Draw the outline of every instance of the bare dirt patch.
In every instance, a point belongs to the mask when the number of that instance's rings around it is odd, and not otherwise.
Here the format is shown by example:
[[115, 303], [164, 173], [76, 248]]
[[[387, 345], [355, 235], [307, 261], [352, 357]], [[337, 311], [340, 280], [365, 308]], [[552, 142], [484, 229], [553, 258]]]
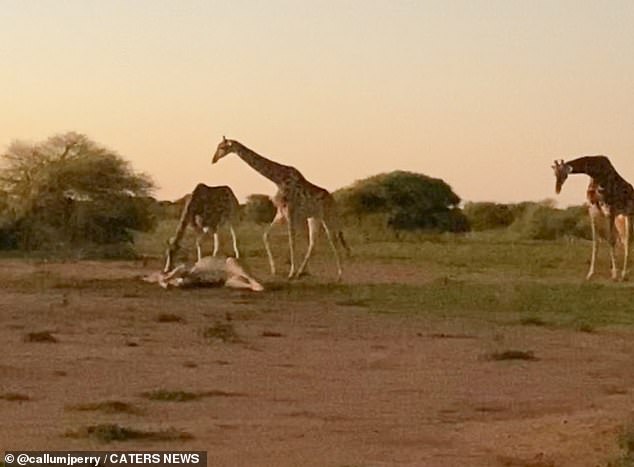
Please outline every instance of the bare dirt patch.
[[[506, 324], [486, 319], [430, 315], [424, 308], [414, 314], [374, 312], [366, 298], [304, 298], [293, 289], [308, 283], [320, 284], [328, 280], [328, 267], [315, 267], [307, 281], [289, 285], [278, 279], [270, 291], [257, 295], [225, 289], [166, 291], [134, 279], [149, 271], [134, 263], [29, 263], [7, 261], [0, 271], [0, 279], [5, 279], [0, 302], [0, 342], [4, 343], [0, 365], [0, 394], [29, 394], [26, 404], [0, 397], [0, 445], [6, 449], [88, 449], [106, 444], [109, 449], [200, 449], [209, 451], [209, 465], [254, 466], [367, 466], [390, 465], [427, 466], [597, 466], [616, 456], [620, 429], [632, 415], [634, 380], [632, 365], [634, 341], [631, 331], [617, 328], [591, 333], [507, 320]], [[411, 284], [429, 283], [428, 275], [396, 264], [370, 263], [354, 266], [360, 273], [353, 281], [380, 284], [399, 277]], [[495, 361], [481, 357], [506, 349], [530, 349], [539, 360]], [[55, 329], [56, 345], [38, 345], [24, 341], [25, 329]], [[198, 396], [174, 404], [142, 396], [159, 388]], [[164, 313], [184, 318], [171, 326], [156, 319]], [[219, 325], [227, 327], [218, 334], [204, 332]]]

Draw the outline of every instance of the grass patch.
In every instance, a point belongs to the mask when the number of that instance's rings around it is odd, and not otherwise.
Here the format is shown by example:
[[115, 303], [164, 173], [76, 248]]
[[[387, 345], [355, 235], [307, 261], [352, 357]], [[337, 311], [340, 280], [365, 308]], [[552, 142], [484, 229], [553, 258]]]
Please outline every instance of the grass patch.
[[596, 328], [592, 324], [585, 322], [580, 322], [576, 324], [575, 329], [580, 332], [589, 333], [594, 333], [596, 332]]
[[102, 402], [80, 404], [68, 407], [67, 410], [84, 411], [97, 411], [109, 414], [121, 413], [137, 415], [141, 413], [141, 410], [128, 403], [117, 401], [106, 401]]
[[[447, 333], [442, 332], [438, 333], [432, 333], [427, 336], [434, 339], [474, 339], [477, 337], [472, 335], [460, 333]], [[422, 336], [422, 334], [418, 335]]]
[[149, 400], [167, 402], [187, 402], [212, 397], [237, 397], [242, 396], [242, 394], [216, 390], [192, 392], [177, 390], [169, 390], [160, 389], [142, 393], [141, 396]]
[[58, 339], [54, 337], [50, 331], [41, 331], [39, 332], [30, 332], [24, 336], [24, 342], [39, 343], [57, 343]]
[[280, 338], [285, 336], [282, 333], [274, 331], [263, 331], [261, 334], [262, 337], [269, 337]]
[[205, 338], [213, 340], [219, 340], [226, 343], [236, 343], [241, 341], [232, 323], [219, 323], [219, 322], [204, 330], [203, 335]]
[[169, 313], [161, 313], [157, 316], [156, 321], [160, 323], [167, 323], [184, 322], [183, 318], [175, 314]]
[[533, 351], [511, 350], [505, 350], [507, 351], [493, 352], [488, 355], [489, 359], [494, 361], [515, 360], [535, 361], [539, 359], [535, 356]]
[[141, 396], [147, 399], [155, 401], [178, 402], [185, 402], [200, 399], [202, 396], [198, 393], [183, 391], [175, 391], [159, 389], [160, 390], [156, 390], [142, 393]]
[[500, 456], [498, 459], [500, 463], [503, 467], [557, 467], [553, 460], [544, 459], [540, 453], [532, 459], [528, 459], [513, 457]]
[[193, 439], [192, 435], [186, 432], [174, 430], [174, 429], [158, 431], [148, 431], [138, 430], [114, 424], [102, 424], [85, 427], [73, 432], [71, 431], [64, 433], [67, 438], [86, 438], [98, 441], [104, 443], [109, 443], [115, 441], [143, 440], [152, 441], [184, 441]]
[[0, 400], [3, 400], [11, 402], [22, 402], [29, 401], [30, 397], [26, 395], [18, 393], [9, 392], [0, 394]]
[[394, 283], [369, 284], [297, 283], [269, 294], [268, 298], [274, 301], [326, 303], [355, 306], [362, 304], [368, 312], [386, 314], [417, 314], [432, 318], [466, 318], [508, 325], [508, 313], [517, 313], [521, 317], [519, 324], [578, 330], [578, 323], [584, 323], [585, 329], [609, 325], [634, 326], [634, 303], [631, 299], [633, 288], [623, 284], [574, 282], [542, 283], [537, 280], [525, 279], [502, 281], [497, 277], [488, 279], [479, 278], [455, 280], [445, 285], [443, 281], [434, 281], [418, 285]]
[[621, 450], [619, 457], [607, 463], [607, 467], [634, 467], [634, 424], [630, 424], [624, 428], [619, 438], [619, 446]]
[[547, 326], [548, 324], [546, 321], [539, 317], [535, 316], [528, 316], [520, 318], [520, 324], [530, 326]]
[[369, 303], [368, 300], [360, 298], [348, 298], [350, 299], [346, 299], [335, 301], [335, 305], [353, 307], [369, 307]]

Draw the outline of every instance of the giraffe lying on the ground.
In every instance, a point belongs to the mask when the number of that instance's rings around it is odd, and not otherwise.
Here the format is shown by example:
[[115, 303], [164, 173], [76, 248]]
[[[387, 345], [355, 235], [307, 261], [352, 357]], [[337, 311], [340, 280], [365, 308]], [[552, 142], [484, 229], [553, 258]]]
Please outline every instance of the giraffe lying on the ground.
[[[306, 267], [312, 253], [320, 224], [324, 229], [335, 258], [337, 269], [337, 278], [341, 278], [342, 268], [335, 240], [349, 253], [349, 249], [345, 241], [341, 230], [339, 217], [335, 200], [328, 191], [307, 181], [301, 173], [294, 167], [283, 165], [263, 157], [234, 140], [228, 140], [223, 137], [217, 148], [212, 160], [213, 164], [230, 153], [234, 153], [254, 169], [277, 185], [279, 191], [272, 199], [277, 209], [277, 213], [273, 221], [264, 233], [263, 238], [272, 274], [276, 272], [275, 265], [268, 240], [269, 231], [275, 225], [286, 221], [288, 230], [290, 257], [290, 270], [288, 277], [299, 277]], [[308, 223], [309, 242], [305, 257], [297, 270], [295, 263], [295, 232], [304, 221]]]
[[[562, 186], [569, 174], [583, 173], [590, 176], [590, 182], [586, 194], [589, 205], [592, 235], [592, 253], [590, 266], [586, 279], [590, 279], [594, 275], [598, 244], [598, 235], [604, 236], [608, 240], [611, 262], [611, 274], [614, 281], [618, 278], [614, 248], [618, 240], [623, 245], [624, 251], [623, 268], [621, 272], [621, 279], [626, 279], [628, 271], [629, 243], [631, 224], [631, 219], [634, 214], [634, 188], [619, 175], [607, 157], [603, 156], [586, 156], [568, 161], [555, 161], [553, 168], [556, 178], [555, 193], [560, 193]], [[600, 224], [604, 224], [603, 230]]]
[[197, 185], [191, 194], [186, 197], [186, 201], [180, 219], [175, 236], [169, 239], [166, 254], [166, 260], [163, 272], [169, 272], [172, 268], [173, 256], [180, 247], [180, 243], [187, 227], [191, 225], [197, 233], [196, 242], [198, 261], [202, 258], [201, 240], [208, 235], [213, 233], [213, 257], [218, 253], [219, 245], [218, 228], [224, 223], [228, 223], [232, 238], [235, 256], [239, 259], [239, 253], [235, 233], [233, 226], [239, 216], [239, 202], [230, 187], [224, 186], [210, 187], [202, 183]]
[[222, 286], [241, 289], [249, 289], [253, 291], [263, 291], [264, 287], [246, 271], [236, 258], [220, 256], [206, 256], [198, 260], [191, 268], [182, 264], [170, 271], [151, 274], [142, 279], [147, 282], [157, 282], [162, 288], [177, 287], [207, 287]]

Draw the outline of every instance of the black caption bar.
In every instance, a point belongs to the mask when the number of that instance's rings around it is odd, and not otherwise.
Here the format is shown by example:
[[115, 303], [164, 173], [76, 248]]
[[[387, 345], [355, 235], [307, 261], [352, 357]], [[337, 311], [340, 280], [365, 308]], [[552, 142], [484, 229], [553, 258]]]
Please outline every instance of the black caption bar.
[[105, 467], [142, 465], [163, 466], [207, 467], [207, 451], [202, 451], [6, 451], [4, 457], [5, 467]]

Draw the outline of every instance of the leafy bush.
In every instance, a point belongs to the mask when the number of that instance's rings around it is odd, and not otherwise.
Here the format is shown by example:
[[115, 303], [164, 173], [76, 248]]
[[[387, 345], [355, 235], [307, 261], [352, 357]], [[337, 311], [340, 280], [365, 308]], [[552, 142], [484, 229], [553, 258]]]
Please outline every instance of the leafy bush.
[[384, 227], [400, 230], [429, 229], [427, 230], [460, 232], [468, 230], [468, 221], [458, 206], [460, 199], [443, 180], [416, 173], [401, 171], [395, 171], [390, 173], [377, 175], [357, 182], [350, 187], [339, 190], [334, 193], [344, 217], [361, 223], [364, 217], [371, 216], [385, 219]]
[[134, 172], [129, 163], [116, 153], [101, 146], [81, 134], [68, 133], [50, 138], [42, 143], [34, 144], [14, 142], [1, 157], [2, 165], [0, 180], [3, 193], [0, 204], [5, 222], [3, 232], [0, 237], [3, 247], [17, 245], [24, 249], [56, 249], [81, 246], [87, 244], [107, 244], [128, 243], [132, 241], [130, 230], [149, 230], [155, 225], [151, 207], [154, 202], [148, 195], [155, 186], [148, 176]]
[[563, 210], [554, 208], [550, 203], [532, 203], [525, 208], [523, 212], [513, 223], [510, 228], [521, 237], [526, 239], [541, 240], [551, 240], [568, 236], [572, 236], [584, 238], [590, 238], [589, 220], [588, 218], [587, 209], [582, 206], [574, 206]]
[[513, 223], [514, 217], [514, 213], [511, 205], [489, 202], [469, 202], [465, 204], [463, 211], [468, 220], [472, 230], [479, 231], [507, 227]]
[[245, 220], [259, 224], [270, 224], [274, 218], [277, 211], [269, 196], [261, 194], [252, 194], [247, 197], [246, 202], [242, 208], [243, 217]]

